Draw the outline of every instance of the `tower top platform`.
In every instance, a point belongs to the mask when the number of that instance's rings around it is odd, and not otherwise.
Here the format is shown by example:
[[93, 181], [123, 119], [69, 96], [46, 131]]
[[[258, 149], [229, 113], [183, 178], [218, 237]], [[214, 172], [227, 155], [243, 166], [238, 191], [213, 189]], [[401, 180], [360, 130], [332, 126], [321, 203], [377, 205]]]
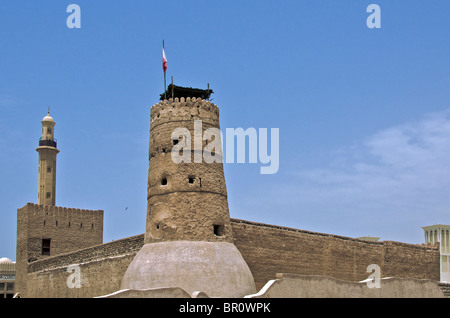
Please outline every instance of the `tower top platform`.
[[[188, 98], [186, 97], [194, 98], [209, 99], [210, 95], [214, 92], [210, 89], [201, 89], [189, 87], [184, 87], [178, 86], [171, 84], [170, 83], [165, 92], [165, 93], [160, 94], [160, 100], [162, 100], [170, 98], [182, 98], [180, 97]], [[172, 94], [173, 91], [173, 96]]]

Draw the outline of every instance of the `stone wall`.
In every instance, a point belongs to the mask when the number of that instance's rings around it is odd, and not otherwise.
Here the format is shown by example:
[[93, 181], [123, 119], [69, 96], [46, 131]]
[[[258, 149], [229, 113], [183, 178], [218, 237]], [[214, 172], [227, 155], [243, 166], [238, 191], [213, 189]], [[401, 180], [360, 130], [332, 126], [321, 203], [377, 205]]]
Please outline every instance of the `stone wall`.
[[[103, 240], [103, 210], [90, 210], [41, 205], [29, 203], [17, 211], [17, 244], [16, 249], [17, 277], [16, 290], [21, 293], [27, 289], [26, 282], [23, 278], [27, 271], [27, 263], [44, 258], [85, 248], [91, 246], [102, 244]], [[43, 239], [49, 240], [50, 245], [47, 253], [43, 253]]]
[[[58, 298], [76, 297], [81, 298], [87, 298], [105, 295], [119, 290], [122, 278], [126, 270], [134, 257], [143, 245], [144, 239], [144, 234], [135, 236], [80, 250], [36, 261], [29, 265], [28, 284], [27, 292], [25, 297]], [[69, 288], [67, 282], [72, 273], [67, 271], [68, 267], [72, 265], [78, 265], [80, 270], [81, 278], [81, 284], [80, 288]]]
[[386, 278], [380, 279], [378, 288], [366, 285], [366, 282], [354, 282], [342, 280], [326, 276], [287, 274], [277, 274], [277, 278], [268, 282], [257, 294], [247, 295], [247, 298], [444, 298], [443, 292], [436, 281], [424, 279], [394, 278]]
[[[435, 247], [429, 247], [390, 241], [380, 242], [365, 241], [341, 236], [313, 232], [240, 220], [232, 219], [231, 223], [236, 246], [247, 263], [254, 277], [257, 290], [261, 289], [269, 280], [275, 279], [277, 273], [290, 273], [300, 275], [321, 275], [347, 281], [360, 281], [368, 278], [371, 273], [366, 272], [367, 266], [375, 263], [381, 267], [381, 277], [395, 277], [439, 281], [439, 250]], [[29, 266], [27, 297], [94, 297], [110, 294], [119, 290], [122, 278], [128, 266], [144, 243], [144, 234], [33, 262]], [[67, 266], [79, 263], [83, 282], [81, 288], [68, 289], [66, 282], [68, 277]]]
[[[18, 255], [20, 259], [25, 258], [29, 261], [45, 257], [42, 253], [42, 239], [51, 239], [49, 252], [51, 256], [72, 251], [103, 243], [103, 210], [90, 210], [50, 206], [46, 206], [29, 203], [18, 211], [18, 230], [22, 233], [18, 233], [18, 242], [19, 238], [25, 246], [25, 250], [19, 250], [20, 255]], [[26, 237], [21, 236], [26, 232]], [[22, 253], [26, 251], [27, 255]]]
[[368, 265], [375, 264], [379, 265], [381, 270], [381, 277], [392, 277], [440, 280], [439, 252], [438, 248], [388, 241], [377, 242], [367, 241], [334, 235], [313, 232], [234, 219], [232, 223], [236, 247], [239, 249], [253, 274], [257, 289], [262, 288], [267, 281], [274, 279], [277, 273], [290, 273], [304, 275], [322, 275], [348, 281], [360, 281], [366, 279], [371, 273], [366, 272]]

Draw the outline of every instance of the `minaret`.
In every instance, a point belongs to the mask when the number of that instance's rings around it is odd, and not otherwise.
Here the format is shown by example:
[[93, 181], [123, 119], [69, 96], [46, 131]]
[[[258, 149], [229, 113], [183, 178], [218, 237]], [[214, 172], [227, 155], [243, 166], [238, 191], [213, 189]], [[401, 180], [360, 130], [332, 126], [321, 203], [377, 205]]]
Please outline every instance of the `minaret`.
[[57, 148], [57, 143], [55, 138], [54, 140], [54, 130], [55, 122], [48, 112], [47, 116], [44, 117], [42, 121], [42, 136], [39, 141], [39, 146], [36, 150], [39, 154], [38, 201], [39, 205], [55, 206], [56, 178], [56, 158], [59, 151]]
[[[241, 297], [256, 292], [252, 273], [233, 241], [222, 160], [209, 161], [206, 157], [218, 155], [222, 156], [219, 121], [219, 108], [207, 99], [208, 91], [176, 87], [176, 97], [164, 100], [152, 106], [150, 117], [149, 166], [148, 174], [147, 215], [144, 245], [127, 269], [121, 284], [121, 289], [142, 290], [157, 288], [178, 287], [191, 294], [200, 291], [211, 297]], [[177, 162], [181, 148], [186, 161]], [[216, 132], [215, 138], [206, 138], [210, 132]]]

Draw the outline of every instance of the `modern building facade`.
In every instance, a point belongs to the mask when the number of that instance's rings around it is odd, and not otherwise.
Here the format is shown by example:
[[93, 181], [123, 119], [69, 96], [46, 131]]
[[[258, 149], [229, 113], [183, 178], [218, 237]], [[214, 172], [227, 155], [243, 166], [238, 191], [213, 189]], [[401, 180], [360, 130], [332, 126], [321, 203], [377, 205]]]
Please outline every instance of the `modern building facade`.
[[1, 258], [0, 261], [0, 298], [13, 298], [15, 289], [15, 263], [10, 260], [11, 259], [5, 258]]
[[440, 278], [441, 282], [445, 282], [449, 283], [450, 281], [450, 225], [436, 224], [438, 225], [426, 226], [421, 228], [424, 230], [425, 242], [427, 244], [438, 244], [440, 252]]

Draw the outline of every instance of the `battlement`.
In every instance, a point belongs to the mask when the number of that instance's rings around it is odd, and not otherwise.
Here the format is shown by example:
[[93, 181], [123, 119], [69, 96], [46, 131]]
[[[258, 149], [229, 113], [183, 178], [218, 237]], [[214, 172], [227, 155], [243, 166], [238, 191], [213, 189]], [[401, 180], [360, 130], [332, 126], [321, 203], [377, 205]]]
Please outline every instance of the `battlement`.
[[206, 125], [209, 124], [215, 127], [219, 127], [219, 110], [218, 106], [207, 100], [193, 97], [177, 97], [173, 99], [164, 100], [152, 106], [151, 111], [151, 116], [150, 121], [152, 129], [161, 124], [169, 122], [202, 120]]
[[51, 256], [102, 243], [103, 241], [103, 210], [90, 210], [71, 208], [51, 206], [30, 203], [17, 210], [18, 229], [17, 246], [17, 259], [22, 260], [31, 261], [45, 257]]
[[100, 217], [103, 219], [104, 210], [92, 210], [82, 209], [63, 207], [43, 205], [31, 203], [27, 203], [24, 207], [18, 210], [19, 213], [25, 210], [33, 215], [40, 215], [44, 216], [48, 218], [58, 217], [62, 220], [69, 219], [77, 219], [81, 220], [85, 219], [88, 220], [92, 220], [92, 218]]
[[419, 246], [438, 250], [440, 248], [439, 243], [440, 242], [433, 242], [435, 243], [428, 242], [426, 243], [416, 244]]

